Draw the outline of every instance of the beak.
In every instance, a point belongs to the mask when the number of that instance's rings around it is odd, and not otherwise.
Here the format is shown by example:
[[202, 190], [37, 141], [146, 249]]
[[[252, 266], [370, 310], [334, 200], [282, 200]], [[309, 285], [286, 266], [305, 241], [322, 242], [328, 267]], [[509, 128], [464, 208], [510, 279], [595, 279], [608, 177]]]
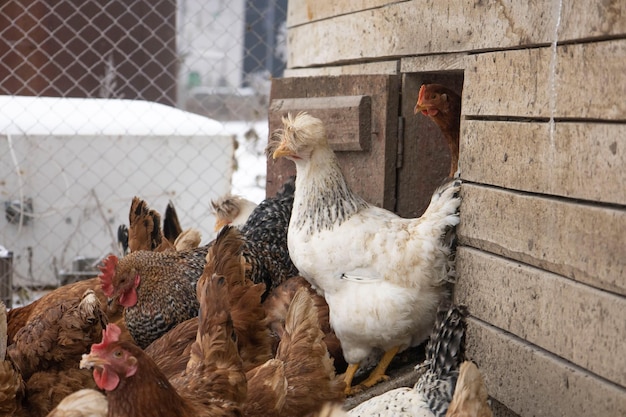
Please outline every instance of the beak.
[[214, 231], [217, 232], [221, 230], [224, 226], [228, 224], [228, 222], [222, 219], [218, 220], [217, 220], [214, 227]]
[[281, 142], [280, 144], [272, 154], [274, 160], [281, 157], [285, 157], [292, 156], [292, 152], [285, 147], [284, 142]]
[[100, 367], [106, 363], [105, 361], [100, 358], [96, 355], [88, 354], [83, 354], [79, 366], [82, 369], [86, 369], [84, 368], [90, 369], [96, 367]]
[[427, 106], [426, 106], [422, 104], [418, 101], [415, 106], [414, 109], [414, 113], [415, 115], [419, 113], [427, 110]]

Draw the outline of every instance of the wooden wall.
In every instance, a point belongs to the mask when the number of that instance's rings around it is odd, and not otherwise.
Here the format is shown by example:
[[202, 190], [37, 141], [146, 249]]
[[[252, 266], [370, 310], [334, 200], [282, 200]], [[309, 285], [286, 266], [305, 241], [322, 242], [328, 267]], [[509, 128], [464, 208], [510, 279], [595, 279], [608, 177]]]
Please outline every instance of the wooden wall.
[[[505, 407], [498, 407], [496, 415], [547, 416], [626, 416], [626, 3], [618, 1], [534, 1], [532, 9], [524, 2], [417, 1], [368, 0], [337, 2], [330, 0], [290, 0], [288, 13], [289, 77], [358, 74], [404, 74], [427, 72], [461, 71], [464, 77], [460, 167], [463, 181], [456, 301], [469, 306], [468, 353], [484, 373], [491, 396]], [[415, 93], [402, 90], [400, 100], [414, 99]]]

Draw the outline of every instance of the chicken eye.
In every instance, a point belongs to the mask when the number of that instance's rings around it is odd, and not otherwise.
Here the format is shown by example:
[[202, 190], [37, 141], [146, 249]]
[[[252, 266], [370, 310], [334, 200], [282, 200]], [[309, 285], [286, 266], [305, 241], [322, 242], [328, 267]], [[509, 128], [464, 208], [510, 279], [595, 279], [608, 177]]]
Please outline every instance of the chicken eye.
[[118, 350], [113, 353], [114, 358], [115, 357], [118, 358], [122, 357], [122, 353], [121, 350]]

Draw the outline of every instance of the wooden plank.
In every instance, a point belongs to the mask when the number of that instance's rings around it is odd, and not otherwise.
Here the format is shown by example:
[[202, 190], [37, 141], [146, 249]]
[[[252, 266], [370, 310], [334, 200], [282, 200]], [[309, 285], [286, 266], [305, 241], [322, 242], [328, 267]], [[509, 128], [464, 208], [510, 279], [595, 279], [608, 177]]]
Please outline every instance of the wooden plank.
[[553, 138], [550, 137], [550, 124], [543, 123], [504, 122], [464, 120], [462, 124], [460, 163], [462, 179], [469, 181], [500, 186], [513, 189], [593, 201], [626, 205], [626, 169], [626, 143], [621, 139], [626, 138], [626, 124], [574, 123], [556, 123]]
[[559, 46], [557, 50], [557, 57], [552, 57], [552, 48], [541, 48], [477, 54], [467, 58], [463, 103], [463, 113], [467, 116], [494, 116], [580, 118], [589, 118], [603, 120], [626, 120], [626, 81], [626, 39], [601, 42]]
[[304, 111], [322, 120], [325, 126], [328, 140], [331, 147], [334, 151], [366, 151], [370, 149], [371, 135], [371, 98], [367, 96], [353, 96], [318, 97], [287, 99], [275, 99], [271, 101], [269, 115], [271, 124], [275, 126], [279, 125], [283, 116], [289, 112], [295, 114]]
[[291, 27], [324, 19], [335, 16], [347, 14], [370, 9], [383, 6], [391, 3], [398, 2], [398, 0], [369, 0], [349, 1], [323, 0], [289, 0], [289, 6], [287, 12], [287, 26]]
[[399, 63], [397, 59], [389, 61], [375, 62], [327, 67], [300, 68], [296, 69], [286, 69], [284, 72], [284, 78], [299, 77], [324, 76], [357, 75], [372, 75], [376, 74], [387, 75], [392, 75], [399, 74]]
[[[566, 0], [562, 2], [561, 20], [561, 24], [558, 31], [558, 38], [560, 41], [567, 40], [584, 39], [600, 37], [610, 37], [618, 35], [622, 35], [626, 33], [626, 20], [624, 17], [624, 3], [619, 1], [604, 1], [598, 0], [589, 2], [572, 0]], [[558, 2], [554, 2], [554, 6], [558, 8]]]
[[[294, 99], [319, 97], [328, 98], [340, 96], [367, 96], [371, 98], [371, 133], [369, 151], [338, 152], [337, 157], [348, 183], [354, 191], [372, 204], [392, 210], [395, 205], [395, 195], [398, 113], [400, 81], [397, 75], [349, 75], [341, 76], [290, 78], [276, 79], [272, 81], [270, 100]], [[277, 160], [268, 157], [266, 194], [271, 197], [289, 176], [296, 174], [293, 162], [282, 158]], [[276, 123], [277, 119], [270, 115], [270, 133], [283, 125]]]
[[467, 247], [460, 247], [457, 254], [457, 267], [458, 279], [455, 289], [455, 301], [468, 306], [472, 315], [538, 346], [617, 384], [626, 387], [626, 321], [623, 316], [626, 309], [626, 298], [605, 292], [548, 272]]
[[451, 54], [439, 55], [428, 55], [402, 58], [400, 64], [400, 69], [402, 73], [417, 72], [431, 72], [454, 71], [461, 71], [465, 69], [466, 65], [466, 59], [468, 55], [465, 53], [449, 53]]
[[[555, 39], [555, 31], [558, 19], [558, 3], [551, 0], [538, 0], [530, 9], [525, 2], [483, 2], [415, 0], [388, 4], [381, 7], [369, 9], [370, 4], [361, 5], [357, 2], [336, 2], [337, 4], [349, 3], [344, 14], [296, 27], [290, 26], [288, 68], [297, 68], [392, 57], [507, 49], [551, 44]], [[587, 2], [563, 1], [558, 40], [562, 42], [596, 37], [619, 36], [626, 34], [626, 24], [621, 7], [598, 0]], [[288, 12], [308, 15], [292, 22], [310, 21], [308, 11], [315, 2], [304, 0], [292, 0]]]
[[476, 362], [485, 378], [489, 394], [521, 416], [555, 417], [626, 416], [626, 390], [602, 379], [561, 359], [481, 321], [470, 317], [467, 321], [467, 357]]
[[461, 243], [545, 269], [584, 283], [626, 296], [626, 246], [623, 239], [626, 234], [626, 209], [609, 208], [576, 203], [466, 183], [462, 186], [462, 202], [458, 232]]

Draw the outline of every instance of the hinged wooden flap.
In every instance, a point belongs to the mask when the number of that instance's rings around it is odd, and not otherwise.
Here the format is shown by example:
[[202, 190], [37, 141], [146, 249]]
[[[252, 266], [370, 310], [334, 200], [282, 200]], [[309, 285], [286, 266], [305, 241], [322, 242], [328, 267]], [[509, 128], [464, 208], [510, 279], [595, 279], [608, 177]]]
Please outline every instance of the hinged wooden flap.
[[[287, 112], [305, 111], [323, 120], [332, 148], [336, 151], [341, 168], [351, 188], [371, 204], [394, 210], [395, 196], [397, 140], [397, 125], [400, 79], [398, 75], [343, 75], [337, 76], [299, 77], [273, 79], [270, 98], [269, 119], [270, 136], [283, 125], [281, 119]], [[266, 195], [273, 196], [286, 180], [296, 172], [293, 162], [285, 159], [274, 160], [270, 157], [267, 163]]]
[[326, 127], [329, 143], [334, 151], [366, 151], [370, 149], [371, 135], [371, 97], [362, 95], [354, 96], [319, 97], [276, 99], [272, 100], [270, 106], [270, 125], [275, 126], [280, 125], [280, 118], [289, 112], [295, 114], [304, 111], [322, 120]]

